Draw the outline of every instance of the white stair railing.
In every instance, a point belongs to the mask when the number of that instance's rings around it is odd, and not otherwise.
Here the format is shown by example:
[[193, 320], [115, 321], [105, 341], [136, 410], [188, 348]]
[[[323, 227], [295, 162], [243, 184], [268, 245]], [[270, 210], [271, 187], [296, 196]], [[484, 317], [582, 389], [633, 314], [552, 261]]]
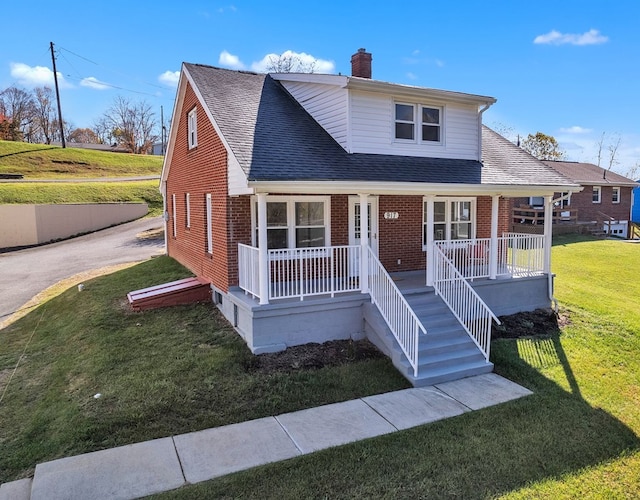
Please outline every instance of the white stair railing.
[[369, 292], [372, 303], [376, 305], [414, 371], [414, 376], [418, 377], [418, 349], [420, 333], [426, 334], [426, 329], [414, 312], [370, 247], [367, 247], [369, 278]]
[[469, 335], [483, 353], [488, 362], [490, 351], [491, 325], [492, 319], [498, 324], [501, 323], [486, 304], [478, 295], [465, 279], [452, 262], [438, 246], [433, 245], [433, 256], [435, 263], [434, 287], [436, 294], [440, 296]]

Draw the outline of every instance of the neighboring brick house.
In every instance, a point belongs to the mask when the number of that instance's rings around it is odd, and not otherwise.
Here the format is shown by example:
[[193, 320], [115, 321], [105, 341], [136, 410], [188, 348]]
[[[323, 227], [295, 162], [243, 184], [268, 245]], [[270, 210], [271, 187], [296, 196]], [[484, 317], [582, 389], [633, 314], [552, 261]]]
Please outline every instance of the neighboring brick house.
[[371, 55], [362, 49], [352, 56], [352, 76], [309, 74], [259, 74], [185, 63], [182, 69], [161, 184], [166, 207], [167, 253], [211, 283], [215, 303], [255, 353], [273, 351], [304, 343], [366, 336], [390, 357], [405, 376], [417, 386], [492, 370], [488, 359], [490, 324], [495, 315], [549, 306], [552, 299], [550, 263], [551, 231], [542, 236], [509, 234], [511, 196], [540, 196], [552, 207], [554, 192], [577, 190], [581, 188], [481, 124], [483, 112], [496, 101], [492, 97], [387, 83], [371, 79]]
[[593, 164], [576, 162], [560, 161], [543, 161], [549, 166], [575, 183], [584, 187], [583, 191], [571, 194], [566, 205], [578, 210], [578, 220], [588, 222], [601, 220], [603, 214], [616, 220], [629, 221], [632, 202], [632, 190], [638, 183], [619, 174]]

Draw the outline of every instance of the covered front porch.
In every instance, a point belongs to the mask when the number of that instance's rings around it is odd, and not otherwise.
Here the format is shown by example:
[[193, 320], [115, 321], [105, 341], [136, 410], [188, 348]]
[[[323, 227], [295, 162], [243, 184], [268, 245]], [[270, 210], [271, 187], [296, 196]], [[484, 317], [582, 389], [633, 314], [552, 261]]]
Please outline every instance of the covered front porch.
[[[424, 196], [424, 263], [415, 270], [390, 273], [381, 262], [376, 246], [383, 248], [387, 241], [377, 241], [369, 210], [372, 205], [369, 195], [359, 195], [357, 232], [370, 238], [360, 238], [358, 244], [285, 248], [268, 248], [266, 197], [258, 194], [256, 206], [257, 246], [240, 243], [238, 247], [238, 291], [244, 295], [241, 306], [250, 312], [251, 317], [282, 317], [285, 310], [296, 311], [289, 319], [269, 324], [283, 334], [279, 344], [277, 335], [268, 334], [276, 350], [315, 336], [287, 335], [287, 331], [306, 331], [306, 326], [300, 327], [299, 322], [309, 322], [308, 330], [317, 331], [316, 325], [325, 323], [336, 332], [371, 333], [376, 315], [382, 319], [375, 329], [376, 344], [391, 356], [396, 349], [400, 354], [395, 363], [412, 382], [444, 380], [437, 370], [427, 377], [425, 373], [441, 367], [448, 340], [463, 346], [462, 335], [468, 344], [463, 350], [469, 359], [473, 356], [474, 370], [491, 370], [489, 359], [491, 324], [499, 320], [489, 304], [509, 303], [517, 310], [532, 309], [528, 303], [516, 303], [526, 296], [532, 278], [537, 292], [530, 295], [538, 308], [542, 302], [549, 306], [551, 297], [550, 262], [551, 232], [540, 235], [509, 233], [498, 234], [499, 195], [492, 196], [490, 238], [461, 238], [462, 228], [455, 239], [439, 239], [434, 207], [439, 198], [435, 196]], [[438, 355], [434, 362], [430, 342], [438, 337], [443, 324], [448, 329], [436, 343]], [[248, 343], [254, 352], [269, 350], [269, 346]], [[505, 292], [507, 282], [513, 287], [517, 279], [519, 292]], [[234, 311], [234, 325], [243, 322]], [[482, 373], [461, 368], [461, 373]], [[348, 326], [339, 328], [338, 321]], [[294, 305], [297, 300], [302, 308]], [[253, 331], [253, 324], [246, 328]]]

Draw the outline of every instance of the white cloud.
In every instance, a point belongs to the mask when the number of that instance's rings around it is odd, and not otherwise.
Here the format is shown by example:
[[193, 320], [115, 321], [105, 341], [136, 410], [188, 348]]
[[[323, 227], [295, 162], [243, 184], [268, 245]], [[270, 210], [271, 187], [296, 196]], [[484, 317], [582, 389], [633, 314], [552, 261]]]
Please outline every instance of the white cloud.
[[564, 34], [554, 30], [542, 35], [537, 36], [534, 40], [534, 44], [543, 44], [560, 45], [567, 44], [583, 46], [584, 45], [593, 45], [606, 43], [609, 39], [607, 36], [600, 34], [599, 30], [592, 29], [582, 34], [572, 34], [568, 33]]
[[588, 134], [592, 132], [592, 129], [590, 129], [578, 126], [570, 126], [572, 127], [565, 128], [561, 128], [560, 131], [564, 133], [573, 134]]
[[331, 61], [320, 59], [303, 52], [299, 53], [288, 50], [279, 55], [274, 53], [267, 54], [259, 61], [251, 63], [251, 70], [258, 72], [267, 72], [270, 66], [279, 59], [292, 58], [298, 63], [297, 67], [291, 68], [294, 70], [300, 70], [305, 71], [305, 69], [312, 68], [314, 73], [330, 74], [335, 72], [335, 63]]
[[[17, 82], [26, 87], [48, 86], [53, 87], [54, 85], [54, 78], [53, 71], [47, 67], [39, 66], [32, 67], [22, 63], [10, 63], [10, 74]], [[64, 79], [63, 75], [59, 72], [57, 73], [58, 83], [60, 87], [72, 87]]]
[[412, 72], [409, 72], [405, 75], [411, 80], [416, 80], [418, 78], [417, 75]]
[[164, 84], [171, 87], [177, 87], [179, 80], [180, 75], [180, 71], [170, 71], [168, 70], [161, 74], [158, 78], [159, 81]]
[[231, 54], [228, 51], [224, 50], [220, 54], [218, 64], [224, 67], [237, 70], [241, 70], [246, 68], [245, 64], [240, 61], [239, 57]]
[[444, 61], [440, 60], [441, 59], [436, 59], [435, 62], [436, 66], [439, 67], [444, 67], [445, 65]]
[[88, 77], [81, 80], [80, 85], [86, 87], [98, 90], [104, 90], [112, 87], [108, 84], [102, 82], [94, 77]]

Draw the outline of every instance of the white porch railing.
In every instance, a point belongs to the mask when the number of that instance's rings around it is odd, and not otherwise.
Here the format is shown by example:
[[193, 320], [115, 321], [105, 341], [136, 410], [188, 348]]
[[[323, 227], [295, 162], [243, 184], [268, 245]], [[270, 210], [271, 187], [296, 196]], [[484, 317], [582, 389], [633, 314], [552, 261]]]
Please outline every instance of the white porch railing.
[[[544, 236], [518, 233], [504, 233], [502, 237], [498, 237], [497, 258], [497, 276], [506, 276], [517, 277], [538, 275], [544, 273]], [[437, 241], [433, 244], [438, 247], [466, 279], [485, 278], [490, 277], [491, 251], [491, 238], [480, 238], [478, 239]]]
[[465, 278], [456, 268], [454, 264], [447, 256], [439, 246], [434, 245], [435, 272], [434, 281], [434, 287], [436, 294], [440, 295], [455, 316], [465, 329], [472, 339], [484, 354], [487, 361], [489, 360], [490, 350], [491, 326], [492, 319], [500, 324], [498, 319], [470, 285]]
[[420, 332], [426, 334], [425, 328], [374, 253], [368, 246], [369, 291], [372, 303], [376, 305], [397, 341], [408, 360], [414, 371], [414, 376], [418, 377], [418, 346]]
[[360, 246], [335, 246], [327, 247], [284, 249], [273, 249], [268, 251], [269, 270], [271, 281], [269, 289], [269, 299], [277, 299], [299, 297], [301, 301], [306, 296], [341, 293], [360, 290], [359, 273]]
[[259, 255], [258, 248], [239, 243], [238, 248], [238, 273], [239, 287], [252, 296], [260, 299], [260, 294]]

